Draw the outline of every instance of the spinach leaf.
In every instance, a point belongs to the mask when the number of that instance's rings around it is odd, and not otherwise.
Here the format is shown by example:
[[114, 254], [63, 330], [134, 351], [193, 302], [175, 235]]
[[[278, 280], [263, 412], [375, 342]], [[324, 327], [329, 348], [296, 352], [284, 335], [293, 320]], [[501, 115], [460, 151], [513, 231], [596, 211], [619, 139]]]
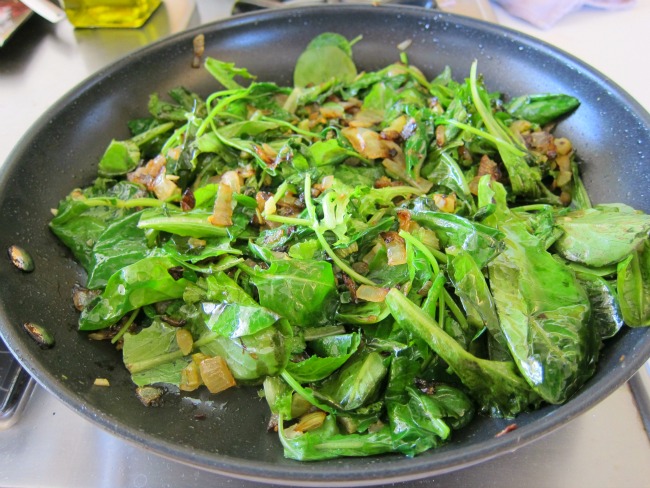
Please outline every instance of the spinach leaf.
[[152, 325], [135, 334], [129, 333], [124, 334], [123, 360], [128, 370], [136, 370], [132, 375], [132, 380], [138, 387], [157, 383], [168, 383], [178, 386], [181, 382], [181, 372], [192, 359], [183, 356], [179, 349], [176, 339], [176, 328], [170, 326], [159, 320], [155, 320]]
[[435, 320], [426, 314], [397, 290], [392, 288], [386, 297], [386, 301], [396, 322], [404, 329], [423, 339], [449, 366], [467, 388], [470, 395], [475, 398], [482, 410], [487, 411], [498, 417], [511, 417], [541, 404], [541, 399], [519, 374], [515, 365], [511, 362], [492, 361], [479, 358], [466, 351], [437, 325]]
[[576, 109], [580, 104], [579, 100], [574, 97], [562, 94], [534, 94], [517, 97], [509, 101], [504, 107], [510, 114], [517, 118], [526, 120], [541, 125], [547, 124]]
[[503, 249], [502, 239], [503, 233], [496, 229], [467, 219], [458, 215], [426, 209], [426, 200], [417, 200], [411, 210], [412, 219], [421, 225], [435, 231], [442, 245], [452, 253], [456, 249], [461, 249], [470, 254], [480, 269], [493, 259]]
[[128, 182], [117, 182], [106, 188], [107, 180], [97, 180], [94, 186], [80, 191], [76, 190], [61, 201], [57, 209], [56, 215], [50, 222], [49, 226], [51, 230], [72, 252], [75, 257], [88, 272], [93, 267], [93, 247], [99, 237], [111, 223], [122, 218], [134, 210], [125, 207], [105, 205], [94, 205], [93, 198], [100, 197], [114, 198], [125, 201], [142, 196], [142, 190], [138, 186]]
[[358, 355], [354, 358], [335, 374], [326, 379], [320, 388], [316, 389], [316, 395], [334, 405], [339, 409], [349, 411], [366, 405], [374, 400], [379, 391], [381, 383], [387, 372], [386, 362], [377, 351]]
[[498, 343], [506, 346], [506, 340], [501, 331], [495, 303], [486, 280], [481, 270], [467, 252], [462, 251], [449, 260], [449, 273], [450, 279], [454, 286], [456, 293], [460, 299], [466, 312], [468, 320], [475, 328], [475, 334], [480, 333], [485, 326], [493, 337]]
[[504, 337], [521, 373], [540, 396], [550, 403], [562, 403], [571, 395], [593, 374], [598, 351], [595, 333], [589, 326], [590, 303], [586, 293], [571, 270], [545, 250], [543, 241], [529, 233], [525, 225], [507, 210], [504, 199], [505, 191], [497, 184], [497, 199], [501, 214], [498, 223], [499, 229], [504, 232], [506, 247], [488, 266], [491, 287]]
[[163, 256], [151, 255], [143, 259], [124, 267], [110, 277], [102, 294], [95, 300], [82, 312], [79, 323], [79, 330], [96, 330], [111, 326], [127, 313], [140, 307], [158, 302], [182, 297], [188, 280], [184, 278], [177, 279], [168, 271], [179, 264], [170, 258]]
[[[335, 340], [338, 347], [334, 350], [332, 354], [318, 356], [314, 355], [300, 362], [292, 362], [288, 363], [286, 370], [298, 381], [302, 383], [308, 383], [320, 381], [334, 373], [338, 369], [357, 351], [360, 343], [360, 336], [355, 333], [342, 336], [335, 336], [336, 339], [330, 338], [320, 339], [324, 342], [329, 342]], [[342, 346], [341, 339], [346, 340]]]
[[267, 376], [277, 375], [285, 369], [290, 357], [291, 335], [291, 329], [285, 321], [281, 319], [275, 323], [273, 327], [263, 328], [252, 334], [233, 338], [217, 336], [212, 332], [207, 332], [199, 338], [197, 342], [201, 341], [200, 351], [210, 356], [220, 356], [225, 359], [231, 372], [236, 380], [248, 383], [256, 383], [262, 380]]
[[594, 267], [601, 267], [617, 263], [623, 260], [633, 252], [643, 241], [647, 239], [650, 232], [650, 216], [636, 211], [626, 205], [600, 205], [596, 207], [570, 212], [557, 218], [557, 224], [565, 233], [555, 242], [555, 250], [566, 259]]
[[111, 223], [98, 237], [93, 247], [92, 254], [92, 264], [88, 272], [87, 288], [92, 289], [104, 287], [111, 276], [122, 268], [143, 259], [151, 252], [145, 232], [137, 226], [142, 212], [135, 212], [121, 219]]
[[409, 398], [408, 403], [404, 404], [392, 402], [387, 407], [394, 442], [397, 450], [402, 453], [411, 456], [440, 445], [451, 434], [451, 429], [443, 419], [444, 414], [438, 403], [427, 395], [415, 390], [411, 387], [407, 387]]
[[340, 35], [331, 33], [324, 33], [313, 39], [297, 60], [294, 70], [294, 86], [299, 87], [304, 87], [325, 83], [333, 79], [340, 82], [349, 82], [353, 80], [357, 73], [356, 67], [352, 59], [352, 53], [348, 41]]
[[624, 321], [628, 325], [634, 327], [650, 325], [650, 244], [647, 239], [639, 250], [634, 251], [628, 258], [618, 264], [617, 289]]
[[272, 262], [268, 269], [258, 269], [247, 271], [251, 277], [251, 281], [257, 289], [259, 296], [259, 302], [262, 306], [274, 311], [288, 319], [291, 324], [302, 326], [316, 326], [329, 324], [332, 320], [336, 309], [337, 297], [335, 281], [331, 264], [325, 261], [299, 260], [276, 260]]
[[303, 461], [313, 461], [336, 458], [344, 456], [352, 457], [376, 455], [393, 451], [393, 442], [389, 428], [385, 427], [375, 432], [363, 434], [341, 434], [338, 429], [334, 415], [329, 415], [321, 427], [312, 431], [297, 434], [290, 437], [286, 435], [281, 421], [279, 432], [281, 441], [284, 448], [284, 455], [288, 458]]
[[124, 175], [128, 172], [134, 170], [140, 162], [140, 147], [150, 141], [170, 131], [173, 127], [173, 122], [168, 122], [156, 126], [127, 140], [112, 140], [101, 159], [98, 168], [98, 172], [100, 176], [109, 177]]
[[589, 327], [595, 330], [599, 338], [606, 339], [613, 337], [624, 325], [624, 321], [617, 296], [615, 284], [611, 284], [603, 278], [594, 274], [583, 272], [576, 272], [576, 277], [587, 293], [591, 304], [591, 312], [589, 320]]

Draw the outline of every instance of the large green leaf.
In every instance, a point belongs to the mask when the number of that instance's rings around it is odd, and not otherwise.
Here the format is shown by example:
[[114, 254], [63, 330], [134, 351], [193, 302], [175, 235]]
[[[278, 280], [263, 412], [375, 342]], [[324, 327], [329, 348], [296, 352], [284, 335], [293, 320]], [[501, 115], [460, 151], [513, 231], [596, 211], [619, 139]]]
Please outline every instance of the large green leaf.
[[634, 252], [625, 260], [618, 265], [617, 287], [623, 319], [627, 325], [634, 327], [650, 325], [650, 243], [646, 240], [640, 250]]
[[171, 274], [169, 270], [178, 266], [177, 262], [167, 257], [153, 255], [124, 267], [110, 277], [102, 294], [82, 312], [79, 323], [79, 330], [93, 330], [105, 328], [111, 326], [127, 313], [140, 307], [162, 301], [181, 298], [189, 281], [182, 277], [178, 279]]
[[505, 233], [506, 249], [488, 265], [491, 289], [496, 304], [502, 331], [520, 371], [537, 393], [550, 403], [562, 403], [576, 391], [594, 372], [598, 351], [595, 331], [589, 327], [590, 303], [585, 290], [581, 287], [572, 271], [546, 251], [542, 241], [530, 234], [522, 223], [513, 218], [500, 224], [499, 228]]
[[250, 278], [258, 291], [260, 304], [288, 319], [291, 324], [303, 326], [315, 326], [328, 324], [332, 320], [336, 305], [337, 297], [333, 271], [330, 263], [325, 261], [299, 260], [277, 260], [272, 262], [268, 269], [256, 269]]
[[440, 328], [436, 322], [397, 290], [392, 288], [386, 297], [386, 301], [395, 320], [405, 329], [424, 340], [449, 366], [467, 388], [471, 396], [476, 399], [482, 410], [488, 411], [495, 416], [510, 417], [539, 405], [541, 399], [519, 374], [514, 363], [493, 361], [479, 358], [464, 350], [456, 341]]
[[650, 232], [650, 215], [640, 213], [625, 205], [602, 205], [593, 208], [580, 210], [558, 217], [557, 224], [565, 233], [555, 242], [555, 250], [566, 259], [594, 267], [601, 267], [620, 262], [628, 256], [638, 247], [640, 243], [647, 239]]

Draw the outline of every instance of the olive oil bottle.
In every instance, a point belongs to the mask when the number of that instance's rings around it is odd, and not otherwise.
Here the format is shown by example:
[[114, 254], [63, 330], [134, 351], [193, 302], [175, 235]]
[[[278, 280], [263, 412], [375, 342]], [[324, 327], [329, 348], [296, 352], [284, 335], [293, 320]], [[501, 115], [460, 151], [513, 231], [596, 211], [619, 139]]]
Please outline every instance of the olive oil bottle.
[[144, 24], [160, 4], [162, 0], [63, 0], [62, 4], [69, 20], [76, 28], [138, 28]]

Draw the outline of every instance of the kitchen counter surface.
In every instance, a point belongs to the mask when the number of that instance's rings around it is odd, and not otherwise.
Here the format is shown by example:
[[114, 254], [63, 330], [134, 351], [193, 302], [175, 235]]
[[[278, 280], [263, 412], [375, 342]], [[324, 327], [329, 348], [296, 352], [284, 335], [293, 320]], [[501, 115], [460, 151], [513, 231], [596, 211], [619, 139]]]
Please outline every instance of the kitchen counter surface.
[[[220, 486], [253, 488], [255, 483], [229, 479], [168, 461], [114, 437], [77, 415], [40, 387], [36, 387], [33, 395], [15, 425], [0, 434], [0, 485], [13, 487], [56, 486], [71, 488], [93, 486], [151, 487]], [[228, 15], [232, 2], [202, 0], [193, 1], [167, 0], [164, 5], [142, 29], [118, 31], [76, 31], [65, 21], [54, 26], [34, 16], [0, 50], [0, 166], [19, 139], [48, 107], [93, 72], [130, 51], [164, 36]], [[419, 486], [550, 487], [646, 487], [650, 478], [650, 442], [629, 385], [625, 385], [604, 401], [557, 431], [512, 453], [482, 464], [430, 479], [396, 486], [411, 487]], [[554, 45], [587, 62], [630, 93], [641, 105], [650, 111], [650, 64], [645, 59], [650, 40], [650, 1], [640, 0], [634, 9], [614, 12], [585, 8], [566, 17], [552, 29], [540, 30], [510, 16], [494, 4], [493, 18], [500, 24], [526, 33]], [[648, 370], [638, 383], [648, 384]]]

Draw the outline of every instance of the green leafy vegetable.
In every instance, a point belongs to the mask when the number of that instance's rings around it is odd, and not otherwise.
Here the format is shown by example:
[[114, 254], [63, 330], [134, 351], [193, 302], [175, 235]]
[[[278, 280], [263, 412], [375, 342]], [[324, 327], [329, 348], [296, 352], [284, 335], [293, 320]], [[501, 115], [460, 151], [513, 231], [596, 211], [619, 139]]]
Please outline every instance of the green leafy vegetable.
[[[390, 453], [414, 456], [449, 442], [480, 413], [509, 418], [547, 404], [565, 403], [597, 369], [598, 351], [625, 328], [650, 325], [650, 219], [624, 204], [592, 205], [580, 177], [573, 143], [550, 133], [554, 122], [579, 107], [571, 95], [488, 92], [475, 61], [466, 80], [455, 81], [448, 66], [432, 78], [409, 61], [406, 53], [378, 71], [359, 71], [354, 62], [355, 43], [336, 33], [324, 33], [312, 39], [296, 63], [292, 87], [259, 80], [254, 73], [228, 62], [208, 57], [204, 69], [214, 77], [215, 92], [199, 94], [181, 86], [149, 97], [148, 114], [127, 123], [132, 138], [111, 141], [98, 164], [98, 178], [88, 187], [74, 190], [60, 202], [49, 227], [87, 273], [86, 291], [76, 290], [80, 329], [115, 343], [136, 386], [160, 385], [183, 396], [205, 387], [211, 392], [234, 386], [260, 386], [286, 457], [306, 461]], [[191, 398], [211, 398], [204, 390]]]

